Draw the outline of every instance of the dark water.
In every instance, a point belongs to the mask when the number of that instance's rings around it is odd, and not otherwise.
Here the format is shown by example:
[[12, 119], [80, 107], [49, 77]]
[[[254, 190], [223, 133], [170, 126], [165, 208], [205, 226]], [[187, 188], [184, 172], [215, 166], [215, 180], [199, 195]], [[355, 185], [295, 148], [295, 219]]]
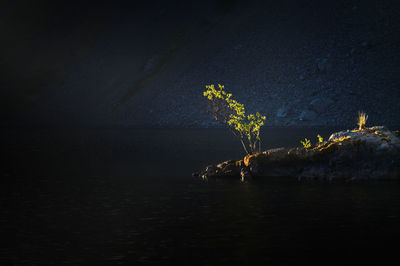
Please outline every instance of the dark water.
[[[242, 157], [241, 145], [224, 130], [130, 130], [103, 129], [99, 130], [2, 130], [2, 152], [7, 156], [2, 167], [0, 223], [1, 233], [0, 265], [137, 265], [144, 264], [167, 265], [251, 265], [255, 264], [270, 265], [389, 265], [392, 259], [397, 259], [400, 235], [400, 182], [371, 182], [334, 184], [322, 183], [303, 183], [287, 179], [253, 180], [243, 184], [238, 180], [211, 180], [207, 182], [191, 177], [191, 173], [208, 164]], [[326, 138], [331, 130], [269, 129], [264, 131], [264, 148], [298, 145], [301, 138], [307, 137], [315, 140], [317, 132]]]

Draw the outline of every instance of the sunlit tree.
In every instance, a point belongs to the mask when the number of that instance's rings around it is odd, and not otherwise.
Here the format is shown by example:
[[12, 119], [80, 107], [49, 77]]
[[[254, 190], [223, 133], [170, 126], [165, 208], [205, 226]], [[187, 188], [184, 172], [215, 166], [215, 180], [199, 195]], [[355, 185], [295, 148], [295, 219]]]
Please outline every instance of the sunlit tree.
[[225, 91], [223, 85], [219, 84], [217, 89], [213, 84], [211, 85], [206, 85], [207, 90], [202, 93], [209, 101], [208, 112], [219, 122], [227, 126], [230, 131], [239, 139], [244, 149], [247, 154], [253, 154], [261, 151], [260, 127], [264, 125], [265, 116], [263, 116], [259, 113], [246, 115], [244, 105], [233, 99], [232, 94]]

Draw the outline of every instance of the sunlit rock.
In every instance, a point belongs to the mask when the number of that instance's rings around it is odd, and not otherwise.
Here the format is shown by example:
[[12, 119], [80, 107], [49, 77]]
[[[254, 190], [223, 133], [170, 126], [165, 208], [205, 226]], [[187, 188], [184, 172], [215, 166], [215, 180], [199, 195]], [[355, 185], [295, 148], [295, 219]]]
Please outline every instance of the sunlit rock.
[[346, 180], [383, 179], [400, 179], [400, 141], [397, 132], [393, 132], [384, 127], [371, 127], [360, 130], [350, 130], [333, 133], [327, 141], [308, 149], [300, 147], [271, 149], [260, 153], [245, 156], [243, 160], [239, 161], [227, 161], [215, 166], [208, 166], [200, 175], [207, 177], [221, 177], [248, 178], [251, 176], [256, 178], [269, 177], [291, 177], [303, 180]]

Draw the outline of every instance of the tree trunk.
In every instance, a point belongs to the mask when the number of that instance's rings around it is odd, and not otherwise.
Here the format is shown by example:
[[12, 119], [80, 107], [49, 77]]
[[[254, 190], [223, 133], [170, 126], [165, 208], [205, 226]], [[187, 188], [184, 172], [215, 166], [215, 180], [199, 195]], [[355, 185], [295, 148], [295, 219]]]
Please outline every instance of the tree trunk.
[[229, 128], [233, 135], [239, 139], [242, 145], [244, 150], [245, 150], [246, 154], [250, 154], [243, 140], [243, 139], [242, 135], [237, 134], [234, 129], [233, 129], [229, 127]]
[[240, 140], [245, 151], [247, 155], [250, 154], [244, 142], [242, 137], [241, 136]]

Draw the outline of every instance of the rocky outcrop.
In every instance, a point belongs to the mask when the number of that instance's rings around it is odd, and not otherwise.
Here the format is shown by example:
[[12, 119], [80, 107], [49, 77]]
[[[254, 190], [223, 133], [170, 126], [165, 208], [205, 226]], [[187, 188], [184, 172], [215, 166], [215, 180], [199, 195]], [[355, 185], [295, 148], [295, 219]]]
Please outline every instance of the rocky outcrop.
[[298, 147], [294, 148], [281, 148], [268, 150], [258, 154], [248, 155], [241, 161], [227, 161], [215, 166], [208, 166], [203, 172], [196, 174], [202, 178], [215, 177], [231, 177], [235, 178], [260, 177], [291, 177], [299, 179], [312, 180], [352, 180], [375, 179], [400, 179], [400, 144], [399, 133], [395, 131], [391, 131], [381, 126], [368, 128], [360, 130], [350, 130], [333, 133], [327, 141], [315, 147], [308, 149]]
[[242, 167], [243, 169], [243, 161], [239, 161], [229, 160], [216, 165], [210, 165], [206, 167], [205, 167], [204, 171], [203, 171], [199, 173], [193, 173], [194, 176], [199, 176], [205, 179], [209, 177], [236, 177], [240, 176], [241, 172]]

